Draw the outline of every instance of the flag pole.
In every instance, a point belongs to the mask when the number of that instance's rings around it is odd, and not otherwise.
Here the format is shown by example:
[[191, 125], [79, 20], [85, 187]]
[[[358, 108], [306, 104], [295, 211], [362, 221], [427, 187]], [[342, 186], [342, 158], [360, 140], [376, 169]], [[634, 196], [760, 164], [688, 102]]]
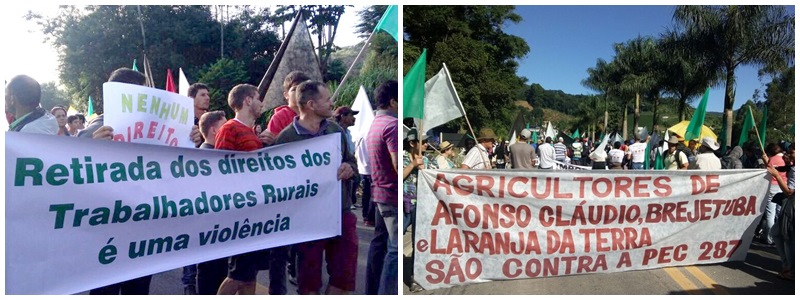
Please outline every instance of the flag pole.
[[[760, 135], [757, 128], [756, 127], [756, 131], [757, 139], [760, 145], [761, 149], [764, 154], [766, 154], [763, 144], [761, 140]], [[750, 112], [751, 118], [755, 119], [752, 116], [752, 111], [750, 106], [748, 106], [749, 114]], [[752, 130], [752, 129], [753, 128], [749, 129]], [[754, 127], [755, 129], [755, 126]]]
[[[466, 121], [471, 134], [476, 143], [478, 142], [476, 136], [467, 116], [464, 108], [459, 96], [458, 95], [457, 91], [454, 90], [454, 92], [458, 101], [462, 114], [463, 114]], [[448, 79], [450, 82], [451, 86], [455, 86], [454, 85], [452, 81], [452, 77], [450, 76], [449, 69], [447, 68], [445, 63], [443, 63], [443, 66], [447, 75]]]
[[[476, 145], [478, 145], [478, 141], [467, 115], [464, 108], [459, 96], [457, 92], [454, 88], [454, 92], [459, 104], [462, 114], [463, 114], [473, 139], [475, 141]], [[447, 77], [450, 83], [450, 85], [454, 87], [454, 85], [452, 81], [452, 77], [449, 72], [449, 69], [447, 68], [445, 63], [442, 63], [446, 73], [447, 73]], [[486, 165], [486, 161], [481, 155], [482, 162]], [[491, 166], [490, 162], [489, 165]]]
[[375, 31], [373, 31], [369, 36], [364, 45], [359, 52], [351, 65], [334, 92], [331, 96], [331, 100], [332, 98], [335, 103], [335, 98], [338, 94], [338, 92], [343, 85], [344, 83], [349, 77], [356, 64], [358, 63], [360, 58], [361, 58], [364, 51], [368, 46], [370, 43], [374, 35]]

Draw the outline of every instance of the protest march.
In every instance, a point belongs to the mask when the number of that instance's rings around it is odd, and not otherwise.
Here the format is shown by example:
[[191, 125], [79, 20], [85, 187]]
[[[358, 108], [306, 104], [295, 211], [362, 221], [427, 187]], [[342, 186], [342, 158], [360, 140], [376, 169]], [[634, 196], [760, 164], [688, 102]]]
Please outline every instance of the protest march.
[[[308, 19], [317, 14], [342, 16], [346, 6], [283, 6], [286, 28], [280, 41], [256, 47], [273, 62], [263, 66], [264, 58], [242, 58], [253, 65], [227, 64], [256, 41], [234, 46], [234, 57], [201, 67], [188, 66], [196, 80], [190, 81], [181, 66], [177, 85], [169, 68], [164, 86], [155, 87], [153, 66], [194, 60], [200, 54], [185, 50], [171, 54], [169, 63], [159, 55], [161, 50], [141, 51], [141, 64], [134, 58], [132, 68], [103, 61], [111, 70], [97, 86], [85, 87], [74, 93], [90, 92], [86, 114], [76, 112], [82, 101], [66, 101], [69, 106], [53, 105], [46, 93], [50, 86], [24, 73], [8, 78], [5, 85], [5, 111], [9, 125], [5, 135], [6, 295], [56, 295], [60, 294], [123, 295], [173, 294], [196, 295], [374, 294], [397, 295], [397, 243], [389, 243], [392, 220], [397, 220], [397, 172], [391, 158], [397, 153], [398, 81], [375, 59], [396, 60], [398, 6], [365, 6], [362, 10], [371, 26], [359, 30], [368, 34], [346, 73], [327, 74], [317, 55], [311, 32]], [[157, 16], [162, 10], [175, 10], [169, 21], [211, 14], [211, 6], [104, 6], [84, 8], [87, 15], [70, 19], [74, 26], [91, 26], [91, 21], [106, 21], [105, 13]], [[240, 20], [265, 22], [252, 14], [272, 18], [271, 8], [237, 7]], [[232, 23], [233, 31], [250, 26], [269, 38], [279, 38], [274, 28]], [[216, 71], [216, 67], [261, 69], [257, 78], [240, 76], [245, 71]], [[79, 84], [91, 86], [95, 77], [86, 75]], [[68, 17], [75, 11], [63, 6], [60, 17]], [[74, 64], [63, 62], [62, 79]], [[311, 23], [315, 30], [338, 25]], [[357, 68], [373, 68], [373, 72], [350, 72]], [[333, 47], [333, 36], [326, 36], [326, 43]], [[147, 24], [140, 20], [142, 37]]]
[[[792, 39], [760, 41], [773, 44], [776, 72], [771, 73], [770, 91], [757, 90], [753, 97], [738, 108], [733, 105], [735, 90], [722, 73], [682, 74], [673, 63], [702, 69], [710, 67], [693, 58], [714, 56], [695, 44], [722, 39], [730, 28], [699, 28], [692, 22], [712, 18], [723, 27], [739, 21], [724, 17], [750, 10], [744, 7], [679, 6], [662, 9], [516, 6], [433, 6], [404, 8], [405, 49], [403, 89], [403, 217], [404, 291], [413, 294], [681, 294], [794, 293], [794, 127], [793, 84], [787, 81], [786, 95], [777, 96], [777, 83], [793, 79]], [[590, 40], [606, 38], [607, 20], [595, 22], [580, 19], [625, 18], [643, 13], [674, 16], [674, 28], [660, 35], [634, 36], [626, 42], [612, 41], [613, 56], [596, 58], [597, 64], [585, 67], [576, 61], [607, 50], [592, 46]], [[758, 24], [765, 34], [792, 33], [794, 26], [766, 28], [772, 23], [793, 18], [793, 8], [778, 6], [758, 7], [781, 17], [771, 21], [754, 17], [747, 24]], [[591, 34], [564, 30], [570, 24], [593, 24]], [[572, 21], [549, 20], [545, 29], [538, 23], [556, 14]], [[634, 272], [625, 282], [602, 274], [616, 274]], [[589, 93], [575, 94], [575, 80], [575, 76]], [[729, 43], [709, 51], [732, 51]], [[754, 278], [752, 267], [770, 275]], [[481, 33], [463, 29], [481, 23]], [[752, 84], [752, 78], [735, 83]], [[581, 39], [580, 46], [567, 44]]]

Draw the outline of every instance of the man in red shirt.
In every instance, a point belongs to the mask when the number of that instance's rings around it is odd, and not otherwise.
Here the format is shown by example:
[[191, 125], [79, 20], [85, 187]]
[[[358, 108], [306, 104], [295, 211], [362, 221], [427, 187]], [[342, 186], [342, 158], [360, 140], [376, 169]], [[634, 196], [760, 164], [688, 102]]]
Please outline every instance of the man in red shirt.
[[287, 102], [287, 105], [282, 105], [274, 109], [274, 113], [270, 119], [266, 130], [270, 132], [275, 136], [276, 136], [285, 128], [293, 122], [295, 117], [298, 116], [299, 109], [295, 95], [295, 88], [301, 83], [311, 79], [305, 73], [298, 71], [293, 71], [286, 75], [283, 84], [283, 95]]
[[[261, 134], [262, 136], [257, 135], [253, 129], [255, 121], [261, 112], [263, 103], [255, 86], [247, 84], [240, 84], [231, 89], [228, 96], [228, 104], [235, 112], [235, 117], [224, 124], [216, 135], [215, 149], [243, 151], [250, 151], [259, 149], [265, 146], [263, 142], [272, 143], [272, 135]], [[267, 259], [262, 250], [231, 256], [228, 275], [219, 287], [217, 295], [247, 294], [251, 295], [255, 294], [256, 276], [259, 270], [257, 261]]]

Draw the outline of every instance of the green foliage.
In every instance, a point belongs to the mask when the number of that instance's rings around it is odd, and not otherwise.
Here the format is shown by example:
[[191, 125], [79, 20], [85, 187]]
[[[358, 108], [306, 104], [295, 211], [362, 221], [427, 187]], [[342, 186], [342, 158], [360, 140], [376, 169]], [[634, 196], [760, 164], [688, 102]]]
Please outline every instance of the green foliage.
[[204, 83], [209, 86], [209, 91], [210, 101], [209, 110], [223, 110], [229, 118], [233, 117], [234, 113], [227, 103], [227, 96], [229, 91], [235, 86], [242, 83], [247, 82], [247, 74], [245, 66], [242, 62], [235, 61], [231, 59], [223, 58], [217, 61], [200, 72], [198, 81]]
[[48, 111], [55, 106], [61, 106], [67, 109], [70, 105], [70, 100], [68, 94], [64, 91], [60, 89], [56, 86], [54, 82], [46, 82], [41, 85], [41, 99], [40, 103], [43, 108]]
[[[363, 86], [371, 100], [374, 100], [373, 92], [379, 85], [388, 80], [397, 80], [397, 61], [398, 49], [397, 44], [386, 32], [378, 32], [373, 39], [363, 63], [359, 63], [362, 69], [356, 74], [351, 74], [351, 78], [348, 79], [340, 89], [337, 96], [334, 100], [336, 106], [350, 106], [357, 95], [359, 87]], [[339, 81], [329, 82], [332, 92], [338, 86]]]
[[[724, 82], [726, 87], [724, 108], [726, 114], [732, 112], [735, 98], [735, 69], [741, 65], [756, 66], [769, 73], [777, 73], [793, 63], [795, 54], [794, 49], [794, 15], [789, 13], [785, 6], [727, 5], [723, 6], [680, 6], [675, 10], [674, 18], [678, 27], [674, 34], [680, 37], [679, 48], [705, 60], [719, 76], [714, 82]], [[726, 119], [728, 129], [723, 140], [732, 143], [732, 119]]]
[[269, 18], [272, 23], [282, 25], [282, 31], [285, 31], [284, 23], [293, 19], [298, 10], [303, 10], [305, 19], [310, 25], [309, 30], [317, 37], [318, 56], [320, 63], [323, 78], [327, 78], [327, 71], [332, 53], [336, 50], [333, 44], [338, 28], [339, 21], [347, 6], [353, 7], [351, 5], [281, 5], [275, 10], [275, 15]]
[[[507, 130], [515, 115], [508, 112], [517, 96], [524, 87], [524, 81], [515, 75], [518, 65], [517, 61], [531, 50], [522, 38], [504, 33], [502, 29], [505, 22], [519, 22], [522, 18], [514, 12], [514, 6], [407, 6], [403, 9], [404, 25], [404, 74], [409, 70], [424, 48], [428, 49], [426, 79], [432, 76], [441, 69], [442, 63], [447, 65], [453, 81], [473, 128], [477, 131], [483, 128], [490, 128], [498, 132]], [[466, 128], [464, 120], [458, 119], [444, 125], [452, 131], [460, 127]]]
[[[157, 88], [164, 88], [166, 81], [166, 69], [176, 70], [181, 66], [191, 82], [197, 82], [201, 68], [220, 58], [220, 24], [213, 16], [208, 6], [116, 6], [104, 5], [81, 8], [73, 6], [61, 6], [59, 15], [51, 20], [30, 13], [28, 18], [37, 22], [48, 39], [59, 50], [59, 78], [73, 102], [73, 107], [85, 111], [86, 101], [90, 95], [95, 101], [95, 110], [102, 114], [102, 85], [114, 69], [131, 66], [134, 59], [139, 58], [139, 70], [144, 71], [142, 54], [146, 52], [152, 71], [153, 80]], [[280, 44], [274, 32], [267, 31], [269, 10], [255, 11], [247, 7], [242, 7], [237, 15], [233, 16], [224, 25], [224, 56], [245, 66], [247, 76], [242, 82], [258, 83]]]
[[[771, 142], [773, 135], [778, 140], [785, 139], [783, 140], [793, 139], [790, 129], [795, 123], [795, 71], [794, 66], [792, 66], [768, 83], [766, 93], [766, 104], [769, 114], [767, 121], [768, 134], [767, 135], [767, 142]], [[777, 132], [774, 135], [772, 129]]]

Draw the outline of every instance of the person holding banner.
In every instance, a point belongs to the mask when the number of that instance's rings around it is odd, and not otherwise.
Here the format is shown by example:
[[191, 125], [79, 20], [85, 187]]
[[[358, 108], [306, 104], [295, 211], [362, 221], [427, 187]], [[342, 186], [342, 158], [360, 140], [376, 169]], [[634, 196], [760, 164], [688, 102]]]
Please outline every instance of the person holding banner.
[[[191, 294], [193, 293], [203, 295], [216, 295], [218, 288], [227, 276], [228, 261], [227, 257], [217, 259], [196, 264], [195, 278], [189, 278], [189, 283], [193, 283], [192, 286], [188, 286], [186, 281], [182, 280], [185, 285], [184, 290], [184, 294]], [[225, 114], [222, 110], [203, 113], [199, 119], [198, 123], [204, 142], [200, 145], [199, 149], [214, 149], [217, 134], [222, 126], [227, 122]], [[184, 266], [184, 278], [187, 274], [186, 269]]]
[[375, 229], [368, 253], [366, 276], [366, 294], [371, 295], [383, 294], [388, 295], [397, 295], [398, 225], [398, 139], [398, 83], [393, 79], [380, 85], [374, 92], [377, 110], [366, 139], [372, 178], [372, 197], [378, 212], [375, 219]]
[[59, 125], [55, 117], [40, 106], [41, 94], [41, 88], [39, 83], [34, 79], [26, 75], [17, 75], [10, 80], [6, 85], [5, 90], [5, 107], [6, 115], [10, 116], [9, 123], [9, 131], [45, 134], [56, 135], [59, 131]]
[[288, 104], [282, 105], [274, 109], [274, 112], [268, 123], [267, 130], [276, 136], [284, 129], [292, 123], [294, 119], [298, 114], [299, 110], [296, 97], [296, 89], [301, 83], [311, 79], [308, 75], [300, 71], [292, 71], [284, 78], [283, 87], [283, 95]]
[[[765, 223], [764, 230], [762, 236], [765, 242], [769, 245], [775, 245], [771, 234], [771, 230], [774, 224], [780, 208], [777, 203], [771, 201], [775, 195], [781, 192], [781, 188], [777, 179], [773, 178], [770, 185], [769, 192], [766, 199], [767, 205], [765, 215]], [[766, 150], [765, 155], [762, 155], [762, 160], [765, 161], [767, 166], [775, 167], [780, 169], [779, 173], [781, 178], [785, 182], [787, 182], [787, 176], [785, 171], [782, 167], [786, 166], [783, 152], [779, 145], [775, 143], [768, 143], [765, 148]]]
[[341, 236], [326, 239], [307, 242], [297, 245], [298, 255], [298, 288], [300, 294], [318, 294], [322, 284], [322, 267], [323, 251], [330, 276], [326, 294], [345, 294], [355, 290], [358, 238], [356, 231], [356, 217], [350, 210], [351, 205], [350, 194], [354, 192], [350, 180], [357, 168], [355, 157], [351, 152], [342, 128], [335, 123], [328, 120], [333, 114], [333, 108], [329, 90], [325, 84], [317, 81], [305, 81], [296, 87], [296, 97], [300, 115], [277, 136], [276, 143], [280, 144], [304, 140], [330, 134], [341, 133], [342, 162], [338, 170], [338, 179], [342, 181], [341, 210]]
[[[276, 136], [289, 125], [291, 125], [299, 110], [296, 98], [296, 87], [303, 82], [312, 79], [307, 75], [300, 71], [293, 71], [285, 76], [282, 86], [284, 98], [287, 104], [276, 107], [273, 111], [273, 113], [268, 122], [266, 131], [270, 132], [272, 135]], [[297, 283], [297, 252], [294, 245], [289, 246], [288, 262], [287, 265], [288, 270], [289, 282], [296, 285]]]
[[[151, 281], [153, 275], [147, 275], [142, 277], [90, 290], [90, 295], [148, 295]], [[109, 126], [104, 126], [104, 116], [101, 114], [90, 121], [87, 127], [78, 133], [78, 137], [85, 138], [112, 140], [113, 136], [113, 129]], [[119, 68], [112, 72], [108, 80], [110, 82], [119, 82], [140, 85], [144, 86], [146, 78], [143, 73], [126, 68]]]
[[488, 149], [492, 146], [494, 142], [494, 138], [484, 137], [480, 137], [477, 141], [478, 143], [471, 149], [467, 153], [461, 165], [460, 169], [491, 169], [491, 162], [489, 156]]
[[[235, 112], [234, 119], [229, 120], [220, 128], [215, 141], [215, 148], [224, 150], [251, 151], [259, 149], [263, 147], [262, 141], [252, 128], [258, 115], [260, 114], [263, 104], [256, 87], [248, 84], [240, 84], [231, 89], [228, 95], [228, 104]], [[228, 274], [219, 287], [217, 293], [219, 295], [231, 295], [235, 294], [246, 295], [255, 295], [256, 279], [260, 261], [268, 259], [266, 250], [259, 250], [230, 257]], [[276, 274], [270, 277], [270, 294], [280, 294], [280, 280], [286, 278]], [[283, 260], [284, 267], [281, 271], [285, 274], [285, 256]], [[283, 286], [285, 295], [285, 282]], [[280, 260], [280, 257], [273, 260]], [[271, 275], [273, 271], [271, 267]]]
[[[777, 182], [782, 194], [775, 194], [776, 199], [780, 195], [782, 199], [782, 208], [776, 224], [772, 228], [770, 234], [773, 238], [778, 252], [781, 258], [782, 268], [778, 275], [779, 278], [787, 280], [794, 280], [795, 233], [794, 230], [794, 209], [795, 173], [794, 162], [795, 148], [794, 143], [788, 147], [787, 151], [783, 156], [785, 167], [768, 166], [767, 170]], [[768, 160], [765, 153], [763, 160]], [[785, 174], [781, 171], [785, 171], [786, 179], [782, 178]]]
[[427, 158], [423, 155], [418, 155], [418, 153], [424, 153], [427, 149], [429, 145], [427, 137], [419, 138], [419, 133], [416, 128], [412, 128], [404, 140], [403, 151], [403, 202], [404, 206], [403, 223], [403, 228], [402, 232], [405, 233], [414, 222], [415, 217], [416, 197], [417, 179], [419, 170], [428, 168], [429, 162]]

